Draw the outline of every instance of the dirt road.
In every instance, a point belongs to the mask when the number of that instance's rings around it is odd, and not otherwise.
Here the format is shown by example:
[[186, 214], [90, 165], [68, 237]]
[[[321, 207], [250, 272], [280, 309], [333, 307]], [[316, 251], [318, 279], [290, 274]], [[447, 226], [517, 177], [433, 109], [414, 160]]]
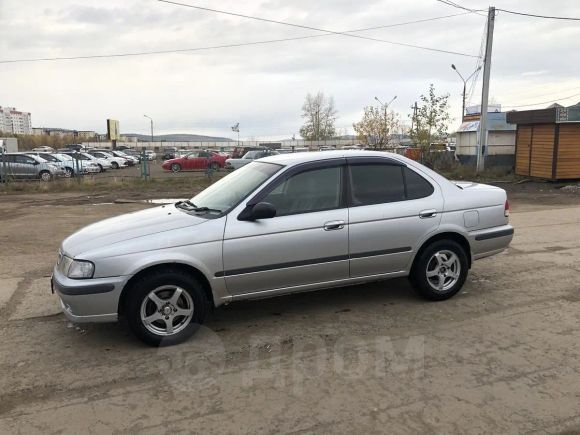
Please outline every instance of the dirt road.
[[78, 227], [102, 218], [147, 207], [139, 204], [112, 204], [45, 196], [1, 198], [0, 213], [0, 433], [192, 433], [372, 433], [507, 433], [580, 431], [580, 201], [537, 200], [533, 195], [521, 195], [512, 202], [512, 220], [517, 232], [510, 249], [503, 254], [476, 262], [462, 292], [448, 302], [428, 303], [413, 295], [405, 279], [238, 304], [217, 309], [201, 334], [183, 345], [157, 350], [139, 344], [121, 324], [71, 326], [59, 312], [56, 299], [49, 291], [48, 280], [60, 241]]

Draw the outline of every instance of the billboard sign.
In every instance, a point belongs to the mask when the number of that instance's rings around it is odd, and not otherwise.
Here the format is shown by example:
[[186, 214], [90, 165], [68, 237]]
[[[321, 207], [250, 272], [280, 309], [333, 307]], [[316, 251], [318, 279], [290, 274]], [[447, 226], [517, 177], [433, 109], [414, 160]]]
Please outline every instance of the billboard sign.
[[559, 123], [580, 122], [580, 106], [573, 106], [571, 107], [561, 107], [556, 109], [556, 122]]
[[107, 119], [107, 136], [108, 140], [117, 140], [120, 138], [119, 127], [119, 120]]

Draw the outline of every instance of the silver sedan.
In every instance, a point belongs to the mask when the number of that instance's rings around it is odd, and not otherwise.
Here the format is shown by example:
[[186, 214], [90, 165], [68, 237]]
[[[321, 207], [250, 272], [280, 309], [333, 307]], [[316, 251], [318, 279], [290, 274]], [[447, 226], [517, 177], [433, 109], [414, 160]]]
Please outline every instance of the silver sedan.
[[416, 162], [394, 154], [363, 151], [330, 151], [271, 156], [251, 163], [223, 178], [190, 200], [116, 217], [90, 225], [67, 238], [62, 244], [52, 279], [52, 287], [59, 297], [65, 315], [74, 322], [113, 322], [123, 315], [136, 336], [152, 345], [172, 344], [188, 339], [203, 321], [209, 308], [236, 301], [407, 276], [418, 294], [429, 300], [447, 300], [461, 289], [474, 260], [499, 253], [509, 245], [515, 230], [508, 224], [509, 208], [505, 190], [484, 184], [452, 182]]

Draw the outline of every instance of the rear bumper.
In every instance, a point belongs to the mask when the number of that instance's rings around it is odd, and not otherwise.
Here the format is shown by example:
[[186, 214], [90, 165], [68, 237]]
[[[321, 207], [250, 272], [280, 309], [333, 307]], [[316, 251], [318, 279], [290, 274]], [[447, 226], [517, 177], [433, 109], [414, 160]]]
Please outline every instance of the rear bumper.
[[63, 313], [71, 321], [76, 323], [95, 322], [113, 322], [117, 320], [119, 299], [123, 288], [130, 277], [123, 276], [119, 277], [78, 280], [68, 278], [63, 275], [55, 268], [51, 280], [51, 285], [52, 291], [58, 295]]
[[507, 248], [512, 240], [514, 235], [514, 228], [510, 225], [504, 225], [502, 226], [475, 231], [469, 233], [469, 240], [472, 250], [472, 258], [475, 260], [497, 254], [501, 252]]

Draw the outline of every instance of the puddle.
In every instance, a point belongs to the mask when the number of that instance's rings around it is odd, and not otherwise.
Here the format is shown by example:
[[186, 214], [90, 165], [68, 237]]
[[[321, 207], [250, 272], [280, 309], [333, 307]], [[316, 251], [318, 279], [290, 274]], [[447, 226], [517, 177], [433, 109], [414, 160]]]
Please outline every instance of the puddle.
[[152, 204], [173, 204], [179, 201], [184, 201], [188, 199], [189, 198], [166, 198], [162, 199], [156, 199], [144, 200], [141, 202]]

